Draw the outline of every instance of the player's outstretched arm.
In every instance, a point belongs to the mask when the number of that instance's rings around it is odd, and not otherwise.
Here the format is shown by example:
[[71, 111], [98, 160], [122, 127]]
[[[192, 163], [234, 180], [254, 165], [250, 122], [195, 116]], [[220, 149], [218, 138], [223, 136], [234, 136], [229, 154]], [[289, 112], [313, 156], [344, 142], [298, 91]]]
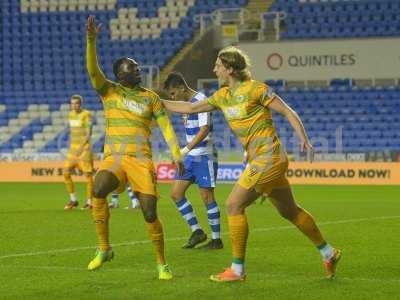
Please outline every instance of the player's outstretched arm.
[[273, 93], [272, 100], [268, 106], [271, 110], [275, 111], [286, 117], [288, 121], [291, 125], [300, 139], [301, 151], [307, 151], [309, 154], [309, 160], [312, 161], [313, 159], [313, 148], [310, 142], [307, 134], [303, 124], [300, 118], [296, 112], [291, 108], [277, 95]]
[[156, 118], [156, 120], [160, 128], [165, 140], [169, 147], [175, 163], [177, 167], [178, 170], [177, 170], [180, 175], [183, 175], [183, 168], [182, 157], [180, 151], [179, 143], [176, 136], [175, 132], [168, 116], [164, 113], [165, 114], [159, 114]]
[[170, 111], [183, 114], [190, 114], [195, 113], [208, 112], [212, 111], [216, 109], [213, 105], [209, 104], [207, 99], [206, 99], [193, 103], [186, 102], [184, 101], [180, 101], [162, 100], [162, 102], [165, 108]]
[[97, 91], [99, 91], [103, 88], [106, 83], [106, 78], [104, 74], [101, 70], [98, 64], [96, 46], [96, 40], [101, 28], [101, 24], [96, 26], [95, 21], [93, 16], [89, 16], [87, 22], [87, 36], [86, 59], [86, 64], [90, 80], [94, 89]]

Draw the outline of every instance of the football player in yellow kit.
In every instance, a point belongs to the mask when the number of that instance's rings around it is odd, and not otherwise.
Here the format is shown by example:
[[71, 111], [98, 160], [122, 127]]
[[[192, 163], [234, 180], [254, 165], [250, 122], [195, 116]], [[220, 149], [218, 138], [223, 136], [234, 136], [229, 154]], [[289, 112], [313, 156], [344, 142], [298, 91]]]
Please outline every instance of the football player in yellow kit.
[[113, 259], [113, 252], [110, 245], [108, 230], [109, 210], [106, 199], [107, 195], [115, 190], [124, 191], [127, 181], [138, 197], [151, 240], [155, 248], [159, 275], [159, 279], [168, 280], [172, 278], [172, 273], [165, 260], [163, 227], [157, 214], [157, 203], [158, 195], [156, 187], [156, 176], [152, 158], [150, 140], [152, 120], [156, 121], [162, 132], [180, 172], [182, 165], [179, 145], [175, 133], [158, 95], [152, 91], [144, 88], [140, 85], [141, 79], [139, 66], [135, 60], [126, 57], [116, 60], [113, 65], [113, 72], [116, 78], [116, 82], [106, 79], [98, 64], [96, 50], [96, 39], [100, 32], [100, 26], [95, 25], [94, 17], [90, 16], [87, 22], [87, 38], [86, 59], [87, 69], [92, 85], [100, 96], [103, 103], [106, 122], [106, 128], [104, 150], [104, 158], [94, 179], [93, 215], [99, 242], [99, 248], [94, 259], [88, 265], [89, 270], [97, 269], [105, 262]]
[[90, 111], [86, 110], [82, 108], [83, 100], [81, 96], [76, 94], [72, 96], [70, 100], [71, 110], [68, 117], [70, 132], [70, 146], [67, 154], [67, 158], [64, 163], [64, 171], [63, 171], [66, 188], [70, 196], [70, 200], [64, 208], [66, 210], [72, 209], [78, 206], [78, 202], [75, 192], [75, 187], [71, 177], [71, 173], [74, 168], [79, 168], [84, 174], [87, 180], [86, 197], [86, 202], [83, 208], [91, 208], [91, 202], [93, 190], [93, 155], [91, 145], [92, 120]]
[[300, 139], [301, 147], [311, 153], [313, 149], [299, 116], [275, 93], [266, 84], [252, 79], [249, 70], [249, 60], [246, 54], [236, 47], [228, 47], [220, 51], [216, 60], [214, 70], [223, 87], [216, 91], [210, 98], [194, 103], [190, 103], [182, 101], [162, 101], [168, 110], [179, 113], [188, 114], [211, 111], [218, 109], [222, 111], [226, 120], [248, 154], [248, 162], [244, 171], [233, 189], [226, 202], [230, 237], [232, 242], [232, 264], [223, 272], [215, 275], [211, 275], [210, 279], [217, 282], [243, 281], [246, 276], [244, 266], [248, 232], [248, 226], [245, 209], [261, 195], [266, 194], [282, 216], [294, 224], [320, 251], [328, 278], [334, 278], [336, 265], [340, 258], [341, 252], [333, 247], [325, 241], [312, 216], [295, 202], [286, 174], [288, 163], [287, 157], [276, 131], [272, 117], [271, 111], [277, 112], [286, 117]]

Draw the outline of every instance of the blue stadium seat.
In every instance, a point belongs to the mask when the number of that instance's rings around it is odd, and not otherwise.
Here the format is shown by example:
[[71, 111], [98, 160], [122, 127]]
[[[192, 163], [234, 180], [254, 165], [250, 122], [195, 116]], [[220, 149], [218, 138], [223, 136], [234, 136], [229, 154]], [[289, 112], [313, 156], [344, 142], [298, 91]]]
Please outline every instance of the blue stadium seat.
[[[87, 12], [50, 12], [21, 14], [18, 1], [2, 0], [2, 49], [2, 70], [0, 76], [0, 103], [7, 106], [6, 112], [0, 113], [0, 126], [7, 126], [9, 120], [17, 118], [20, 112], [25, 111], [31, 102], [47, 104], [50, 99], [49, 111], [59, 110], [61, 104], [66, 103], [71, 94], [78, 93], [83, 95], [88, 108], [101, 111], [102, 105], [89, 83], [84, 60], [84, 31]], [[328, 138], [330, 148], [336, 144], [334, 139], [337, 128], [343, 126], [344, 146], [346, 151], [359, 151], [382, 148], [399, 149], [400, 117], [400, 91], [397, 87], [385, 88], [356, 88], [349, 79], [340, 79], [331, 80], [328, 88], [286, 88], [282, 80], [265, 82], [277, 91], [300, 113], [311, 136]], [[400, 36], [400, 2], [395, 0], [335, 1], [321, 1], [275, 0], [270, 11], [283, 10], [287, 12], [287, 31], [282, 34], [282, 38], [330, 38], [382, 36]], [[110, 40], [110, 26], [103, 26], [104, 34], [100, 37], [99, 46], [100, 60], [107, 75], [111, 76], [112, 60], [119, 56], [134, 53], [139, 62], [164, 66], [173, 56], [193, 35], [199, 24], [193, 21], [193, 15], [201, 13], [209, 13], [217, 7], [240, 7], [246, 4], [246, 0], [220, 0], [216, 1], [198, 0], [189, 10], [176, 29], [170, 28], [163, 30], [160, 37], [155, 39]], [[37, 121], [24, 128], [5, 145], [0, 145], [0, 152], [11, 151], [22, 146], [23, 142], [32, 139], [34, 134], [42, 131], [45, 125], [51, 125], [51, 118]], [[140, 7], [138, 14], [142, 17], [155, 17], [158, 7], [166, 5], [166, 0], [117, 0], [117, 9], [135, 6]], [[218, 147], [224, 147], [222, 142], [227, 126], [222, 116], [219, 112], [214, 117]], [[92, 12], [104, 24], [117, 17], [117, 10]], [[291, 137], [292, 131], [288, 123], [277, 118], [282, 136]], [[61, 137], [65, 143], [65, 137], [60, 136], [46, 145], [41, 151], [58, 151], [57, 139]], [[213, 84], [206, 87], [208, 94], [216, 90], [219, 85]], [[229, 146], [240, 147], [232, 137]], [[102, 147], [103, 139], [95, 143], [97, 150]], [[174, 118], [173, 124], [181, 124], [180, 118]], [[178, 137], [183, 138], [184, 132], [178, 129]], [[165, 142], [157, 142], [159, 147], [165, 147]]]
[[[373, 0], [355, 1], [351, 0], [345, 1], [331, 1], [333, 2], [312, 1], [303, 3], [299, 1], [276, 0], [270, 8], [269, 12], [280, 11], [284, 11], [286, 15], [287, 30], [281, 34], [281, 38], [285, 39], [298, 38], [343, 38], [358, 37], [381, 36], [396, 36], [400, 35], [400, 8], [399, 0]], [[309, 25], [313, 25], [310, 29]]]

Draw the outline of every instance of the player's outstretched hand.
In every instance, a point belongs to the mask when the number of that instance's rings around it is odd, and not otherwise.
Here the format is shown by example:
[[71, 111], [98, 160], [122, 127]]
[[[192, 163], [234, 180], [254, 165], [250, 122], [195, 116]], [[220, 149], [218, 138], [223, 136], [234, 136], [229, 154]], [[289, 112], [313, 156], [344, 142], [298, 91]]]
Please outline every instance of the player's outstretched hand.
[[181, 176], [184, 174], [184, 165], [182, 161], [177, 161], [176, 163], [175, 161], [176, 169], [176, 170], [180, 177]]
[[96, 27], [94, 16], [89, 16], [87, 20], [87, 31], [88, 37], [94, 38], [98, 37], [97, 36], [100, 32], [101, 28], [101, 24], [98, 24]]
[[306, 141], [302, 141], [300, 145], [301, 149], [301, 152], [307, 152], [307, 159], [309, 162], [313, 162], [314, 158], [314, 151], [313, 147], [309, 141], [307, 139]]

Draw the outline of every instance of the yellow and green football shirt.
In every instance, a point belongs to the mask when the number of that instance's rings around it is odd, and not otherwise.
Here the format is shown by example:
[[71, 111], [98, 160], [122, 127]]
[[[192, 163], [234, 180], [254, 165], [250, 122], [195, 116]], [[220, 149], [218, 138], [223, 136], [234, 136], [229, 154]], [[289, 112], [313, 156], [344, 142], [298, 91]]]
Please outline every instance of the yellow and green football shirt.
[[112, 155], [125, 155], [137, 157], [146, 157], [151, 158], [151, 149], [150, 138], [153, 117], [156, 120], [171, 151], [171, 153], [175, 161], [181, 161], [179, 145], [172, 125], [168, 117], [165, 113], [161, 102], [157, 94], [140, 86], [133, 88], [128, 88], [106, 79], [98, 64], [96, 50], [96, 36], [88, 34], [87, 38], [86, 59], [88, 73], [93, 87], [100, 95], [103, 102], [106, 122], [106, 129], [104, 151], [104, 157]]
[[230, 90], [227, 86], [221, 88], [208, 98], [208, 103], [220, 109], [223, 113], [230, 127], [245, 149], [248, 153], [250, 161], [256, 157], [263, 156], [275, 158], [281, 156], [281, 144], [274, 125], [271, 112], [267, 107], [272, 100], [272, 92], [266, 84], [253, 80], [248, 80], [240, 83], [235, 89]]
[[92, 119], [90, 111], [86, 110], [82, 110], [79, 112], [71, 111], [68, 116], [69, 125], [70, 131], [70, 152], [91, 150], [90, 147], [90, 143], [86, 143], [83, 148], [81, 148], [86, 139], [92, 125]]
[[151, 145], [150, 138], [153, 118], [156, 119], [165, 114], [162, 104], [158, 95], [152, 91], [139, 86], [132, 89], [124, 87], [122, 85], [108, 81], [99, 92], [100, 92], [104, 107], [104, 113], [106, 122], [104, 152], [104, 157], [111, 155], [118, 155], [141, 156], [151, 158]]

